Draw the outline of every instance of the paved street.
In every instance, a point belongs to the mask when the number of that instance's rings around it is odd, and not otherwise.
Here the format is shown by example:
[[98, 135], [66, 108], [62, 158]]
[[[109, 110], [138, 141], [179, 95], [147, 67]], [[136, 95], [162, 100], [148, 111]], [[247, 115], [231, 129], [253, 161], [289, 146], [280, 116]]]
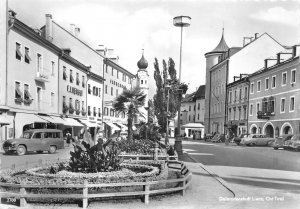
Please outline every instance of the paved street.
[[187, 140], [189, 141], [183, 141], [183, 146], [184, 152], [188, 153], [191, 158], [195, 161], [204, 164], [206, 168], [213, 173], [221, 177], [236, 194], [237, 197], [253, 197], [262, 198], [265, 200], [270, 197], [282, 198], [282, 201], [291, 206], [299, 203], [297, 201], [300, 197], [300, 153], [286, 150], [275, 150], [271, 147], [241, 147], [231, 143], [229, 147], [222, 144], [216, 144], [199, 141]]
[[69, 146], [71, 147], [65, 147], [67, 148], [61, 150], [57, 150], [55, 154], [49, 154], [49, 153], [45, 151], [44, 153], [40, 154], [33, 152], [27, 154], [23, 156], [19, 156], [15, 154], [7, 155], [5, 155], [3, 151], [0, 154], [1, 164], [1, 168], [3, 169], [12, 167], [13, 164], [17, 168], [23, 168], [28, 166], [31, 167], [39, 164], [40, 160], [44, 161], [42, 162], [49, 161], [53, 161], [59, 159], [69, 159], [70, 156], [69, 153], [72, 149], [73, 151], [73, 146]]

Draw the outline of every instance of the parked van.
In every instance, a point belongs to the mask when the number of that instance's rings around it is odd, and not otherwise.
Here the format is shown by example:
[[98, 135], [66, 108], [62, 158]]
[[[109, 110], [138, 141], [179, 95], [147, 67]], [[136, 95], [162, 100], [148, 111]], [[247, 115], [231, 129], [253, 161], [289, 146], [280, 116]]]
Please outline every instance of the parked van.
[[12, 139], [6, 140], [3, 144], [3, 148], [6, 154], [12, 153], [15, 152], [19, 155], [23, 155], [27, 153], [25, 152], [32, 151], [37, 151], [38, 153], [42, 153], [43, 151], [47, 151], [52, 154], [56, 152], [57, 149], [63, 149], [64, 147], [64, 143], [63, 134], [61, 130], [53, 129], [31, 129], [33, 130], [28, 130], [24, 132], [21, 138], [16, 139]]

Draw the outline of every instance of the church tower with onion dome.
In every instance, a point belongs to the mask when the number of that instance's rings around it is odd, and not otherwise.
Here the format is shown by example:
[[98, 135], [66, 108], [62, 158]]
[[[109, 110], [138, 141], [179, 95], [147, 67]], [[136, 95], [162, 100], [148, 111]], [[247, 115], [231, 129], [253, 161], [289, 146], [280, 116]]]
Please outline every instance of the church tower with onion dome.
[[144, 94], [146, 94], [145, 104], [143, 108], [140, 110], [143, 114], [145, 116], [145, 120], [143, 121], [147, 122], [147, 112], [148, 104], [149, 96], [148, 98], [149, 90], [149, 75], [147, 70], [148, 64], [147, 60], [144, 57], [144, 50], [143, 50], [141, 59], [137, 62], [138, 69], [136, 77], [137, 79], [136, 83], [139, 88], [141, 89]]

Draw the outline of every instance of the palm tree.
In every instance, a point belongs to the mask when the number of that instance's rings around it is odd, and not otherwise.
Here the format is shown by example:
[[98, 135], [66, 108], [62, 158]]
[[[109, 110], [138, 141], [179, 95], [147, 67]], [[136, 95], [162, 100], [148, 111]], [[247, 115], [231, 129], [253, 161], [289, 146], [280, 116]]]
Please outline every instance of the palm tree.
[[133, 120], [135, 116], [140, 116], [145, 118], [145, 117], [139, 110], [139, 108], [143, 107], [145, 103], [145, 101], [146, 95], [137, 87], [134, 88], [130, 90], [125, 89], [122, 94], [119, 95], [115, 100], [113, 106], [114, 109], [119, 113], [123, 112], [127, 114], [128, 120], [128, 139], [131, 140], [133, 132], [132, 131]]

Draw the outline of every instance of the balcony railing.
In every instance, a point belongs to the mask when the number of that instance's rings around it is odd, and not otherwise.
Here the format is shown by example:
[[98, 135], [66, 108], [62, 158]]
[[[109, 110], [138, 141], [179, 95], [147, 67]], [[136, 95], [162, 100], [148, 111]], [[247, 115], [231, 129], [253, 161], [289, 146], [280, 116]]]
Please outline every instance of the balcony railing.
[[268, 112], [258, 111], [257, 114], [257, 118], [260, 119], [269, 119], [270, 117], [275, 115], [275, 113], [273, 112]]
[[40, 72], [37, 72], [36, 75], [35, 80], [42, 82], [48, 82], [48, 78], [49, 80], [48, 76]]

